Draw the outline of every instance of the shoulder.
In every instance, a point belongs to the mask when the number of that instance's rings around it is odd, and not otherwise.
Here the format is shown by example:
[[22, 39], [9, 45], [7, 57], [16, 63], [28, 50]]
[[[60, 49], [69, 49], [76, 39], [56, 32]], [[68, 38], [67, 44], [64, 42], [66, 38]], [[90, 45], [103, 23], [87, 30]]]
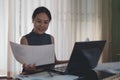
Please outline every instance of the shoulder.
[[46, 34], [49, 35], [51, 39], [51, 43], [54, 44], [54, 37], [50, 34]]
[[20, 41], [20, 44], [28, 45], [28, 41], [27, 41], [31, 34], [31, 32], [27, 34], [22, 37]]
[[50, 34], [52, 44], [54, 44], [54, 37], [51, 35]]
[[23, 36], [20, 41], [20, 44], [28, 45], [28, 44], [27, 40], [25, 36]]

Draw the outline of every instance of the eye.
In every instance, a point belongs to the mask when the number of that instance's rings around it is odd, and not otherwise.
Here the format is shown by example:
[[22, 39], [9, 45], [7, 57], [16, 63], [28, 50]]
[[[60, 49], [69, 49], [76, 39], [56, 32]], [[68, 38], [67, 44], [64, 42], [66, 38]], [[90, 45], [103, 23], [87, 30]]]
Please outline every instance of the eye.
[[49, 23], [48, 19], [47, 21], [44, 21], [44, 24], [49, 24]]
[[38, 20], [37, 22], [39, 23], [42, 22]]

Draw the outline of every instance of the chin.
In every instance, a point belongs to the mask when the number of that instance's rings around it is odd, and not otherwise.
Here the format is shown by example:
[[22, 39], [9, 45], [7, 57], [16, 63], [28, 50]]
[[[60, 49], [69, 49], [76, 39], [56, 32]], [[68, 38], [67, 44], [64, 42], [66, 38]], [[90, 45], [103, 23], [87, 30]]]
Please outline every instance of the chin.
[[46, 32], [40, 32], [37, 34], [42, 34]]

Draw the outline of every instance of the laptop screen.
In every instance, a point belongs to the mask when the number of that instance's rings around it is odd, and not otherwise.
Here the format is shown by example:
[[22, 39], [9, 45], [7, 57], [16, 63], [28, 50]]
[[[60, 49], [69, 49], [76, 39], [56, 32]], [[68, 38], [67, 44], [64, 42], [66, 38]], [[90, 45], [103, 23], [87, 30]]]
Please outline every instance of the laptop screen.
[[73, 72], [71, 73], [77, 73], [79, 74], [80, 72], [84, 72], [84, 71], [92, 69], [96, 67], [98, 63], [99, 59], [104, 47], [106, 41], [104, 40], [100, 41], [96, 41], [82, 42], [76, 42], [73, 49], [69, 62], [68, 67], [67, 65], [67, 70], [65, 70], [69, 73]]

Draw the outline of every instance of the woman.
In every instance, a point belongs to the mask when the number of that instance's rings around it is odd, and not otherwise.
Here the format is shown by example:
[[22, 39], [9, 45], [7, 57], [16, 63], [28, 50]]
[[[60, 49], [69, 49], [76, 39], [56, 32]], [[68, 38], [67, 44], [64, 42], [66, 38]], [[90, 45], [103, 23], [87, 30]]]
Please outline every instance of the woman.
[[[48, 28], [49, 24], [51, 20], [51, 14], [49, 10], [47, 8], [43, 7], [38, 7], [38, 9], [37, 7], [33, 13], [32, 17], [32, 21], [34, 25], [34, 27], [32, 31], [28, 34], [22, 37], [20, 43], [26, 45], [43, 45], [50, 44], [54, 44], [54, 37], [52, 35], [45, 33]], [[37, 70], [35, 64], [24, 64], [23, 67], [23, 72], [26, 73], [33, 72]], [[57, 61], [56, 59], [55, 63], [58, 64], [65, 63], [69, 61]], [[38, 66], [37, 68], [39, 68]]]

